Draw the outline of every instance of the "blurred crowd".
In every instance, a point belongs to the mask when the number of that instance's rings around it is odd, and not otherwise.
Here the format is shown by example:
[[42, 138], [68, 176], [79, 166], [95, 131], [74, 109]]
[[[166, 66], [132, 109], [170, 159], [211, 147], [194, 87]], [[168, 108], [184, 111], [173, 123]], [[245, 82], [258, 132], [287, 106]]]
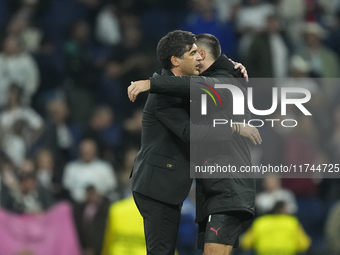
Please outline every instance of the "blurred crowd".
[[[105, 231], [108, 216], [116, 213], [111, 207], [116, 204], [129, 206], [131, 193], [129, 177], [135, 157], [140, 147], [142, 110], [147, 94], [140, 95], [134, 104], [129, 101], [126, 92], [130, 82], [150, 77], [160, 66], [157, 61], [155, 50], [158, 40], [171, 30], [180, 29], [196, 33], [212, 33], [220, 40], [223, 53], [246, 66], [250, 77], [269, 78], [286, 78], [284, 86], [304, 87], [311, 91], [313, 100], [307, 105], [313, 117], [302, 116], [294, 109], [288, 109], [288, 115], [298, 120], [299, 125], [288, 130], [280, 126], [260, 128], [263, 144], [252, 151], [254, 164], [338, 164], [340, 156], [340, 90], [338, 77], [340, 73], [340, 0], [99, 0], [0, 0], [0, 179], [0, 207], [12, 212], [27, 214], [45, 211], [58, 202], [67, 200], [72, 204], [75, 223], [83, 254], [100, 255]], [[339, 254], [340, 222], [339, 206], [340, 196], [340, 179], [326, 179], [319, 175], [311, 175], [311, 179], [280, 179], [273, 175], [258, 181], [257, 212], [259, 217], [272, 210], [277, 201], [285, 201], [288, 213], [296, 216], [312, 240], [311, 254]], [[184, 204], [178, 251], [180, 255], [195, 255], [194, 197], [189, 197]], [[254, 95], [254, 102], [261, 106], [271, 98], [271, 90], [263, 86]], [[274, 117], [281, 118], [277, 112]]]

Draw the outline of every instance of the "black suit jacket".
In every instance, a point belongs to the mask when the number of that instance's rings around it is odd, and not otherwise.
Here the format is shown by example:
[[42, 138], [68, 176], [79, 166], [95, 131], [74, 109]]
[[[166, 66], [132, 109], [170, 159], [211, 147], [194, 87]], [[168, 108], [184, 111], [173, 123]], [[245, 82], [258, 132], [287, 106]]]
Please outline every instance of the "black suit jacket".
[[[212, 126], [204, 125], [190, 125], [189, 113], [190, 105], [189, 100], [187, 99], [154, 94], [149, 94], [148, 98], [143, 111], [141, 149], [137, 155], [132, 173], [132, 190], [157, 200], [172, 204], [178, 204], [182, 203], [189, 193], [192, 181], [189, 170], [190, 162], [190, 151], [189, 144], [190, 140], [200, 141], [213, 140], [230, 140], [232, 136], [231, 130], [224, 127], [213, 128]], [[174, 75], [168, 70], [163, 69], [160, 74], [153, 75], [172, 76]], [[194, 136], [190, 137], [190, 129], [195, 131]]]

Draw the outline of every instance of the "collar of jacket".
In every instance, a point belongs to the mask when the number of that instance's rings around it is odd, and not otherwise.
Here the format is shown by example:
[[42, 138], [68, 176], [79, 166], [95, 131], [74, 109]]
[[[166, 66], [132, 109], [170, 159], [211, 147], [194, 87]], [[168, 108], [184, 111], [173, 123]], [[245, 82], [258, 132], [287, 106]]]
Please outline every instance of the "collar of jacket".
[[201, 72], [200, 76], [214, 76], [212, 75], [219, 72], [219, 71], [223, 73], [226, 72], [228, 72], [228, 74], [235, 78], [242, 78], [243, 76], [240, 70], [238, 69], [234, 69], [234, 64], [230, 61], [226, 55], [222, 54], [221, 56], [217, 58], [213, 64], [206, 70], [202, 73]]
[[174, 75], [170, 70], [166, 69], [162, 68], [164, 69], [160, 69], [155, 72], [152, 77], [161, 76], [174, 76]]
[[166, 76], [174, 76], [174, 75], [170, 70], [166, 69], [163, 68], [161, 72], [161, 75]]

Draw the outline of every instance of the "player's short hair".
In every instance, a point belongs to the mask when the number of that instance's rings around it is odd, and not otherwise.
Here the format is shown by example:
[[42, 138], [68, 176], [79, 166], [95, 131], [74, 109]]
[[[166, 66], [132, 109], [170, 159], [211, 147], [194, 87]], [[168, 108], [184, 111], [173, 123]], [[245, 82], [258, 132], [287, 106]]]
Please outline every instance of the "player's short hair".
[[204, 44], [209, 50], [209, 52], [213, 57], [215, 61], [221, 54], [221, 46], [219, 41], [214, 35], [205, 33], [203, 33], [196, 36], [197, 42], [197, 44]]
[[188, 51], [190, 51], [193, 45], [196, 41], [196, 38], [194, 34], [190, 32], [179, 30], [174, 31], [170, 32], [160, 40], [157, 46], [157, 55], [158, 59], [161, 64], [162, 68], [168, 69], [170, 70], [173, 66], [171, 62], [171, 57], [173, 56], [183, 58], [183, 55]]

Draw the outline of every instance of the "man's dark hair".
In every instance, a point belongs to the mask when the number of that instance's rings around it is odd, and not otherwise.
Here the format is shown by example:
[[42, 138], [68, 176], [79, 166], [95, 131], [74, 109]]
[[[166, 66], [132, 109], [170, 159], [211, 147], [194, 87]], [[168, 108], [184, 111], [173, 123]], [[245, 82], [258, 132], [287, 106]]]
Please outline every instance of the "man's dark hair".
[[194, 34], [190, 32], [179, 30], [174, 31], [170, 32], [160, 40], [157, 46], [157, 55], [158, 59], [161, 64], [162, 68], [171, 70], [170, 69], [173, 67], [171, 61], [171, 57], [173, 56], [177, 57], [182, 58], [184, 54], [188, 51], [190, 51], [193, 45], [196, 41], [196, 38]]
[[200, 43], [205, 45], [209, 50], [215, 61], [221, 54], [221, 46], [219, 41], [214, 35], [210, 34], [203, 33], [196, 36], [197, 40], [197, 43]]

